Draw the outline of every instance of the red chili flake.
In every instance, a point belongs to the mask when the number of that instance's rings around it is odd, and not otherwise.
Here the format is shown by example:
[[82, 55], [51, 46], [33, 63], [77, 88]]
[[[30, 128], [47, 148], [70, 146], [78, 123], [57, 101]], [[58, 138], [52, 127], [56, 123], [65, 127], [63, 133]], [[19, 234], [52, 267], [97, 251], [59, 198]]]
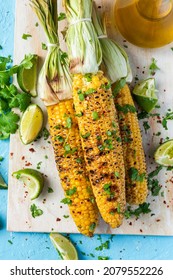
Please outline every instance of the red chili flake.
[[141, 234], [143, 231], [141, 228], [140, 230]]
[[29, 162], [25, 164], [25, 166], [29, 166], [33, 165]]
[[130, 227], [132, 224], [132, 222], [129, 222]]
[[14, 154], [12, 151], [10, 154], [11, 158]]
[[22, 156], [21, 160], [24, 160], [25, 158], [25, 156]]
[[57, 222], [62, 220], [59, 218], [56, 219]]
[[160, 219], [157, 219], [156, 222], [160, 222]]
[[37, 152], [33, 149], [35, 148], [30, 148], [29, 151], [33, 153], [33, 152]]
[[163, 203], [166, 204], [166, 201], [164, 199]]
[[145, 71], [142, 71], [142, 74], [145, 74]]

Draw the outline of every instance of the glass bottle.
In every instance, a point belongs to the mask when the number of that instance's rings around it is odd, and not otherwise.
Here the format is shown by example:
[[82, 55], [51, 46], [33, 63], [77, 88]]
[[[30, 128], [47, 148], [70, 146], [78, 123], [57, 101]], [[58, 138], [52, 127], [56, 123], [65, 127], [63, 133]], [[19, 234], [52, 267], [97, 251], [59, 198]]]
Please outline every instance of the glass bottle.
[[123, 36], [131, 43], [141, 47], [152, 48], [160, 47], [168, 44], [173, 41], [173, 0], [116, 0], [115, 5], [114, 13], [115, 17], [115, 23], [118, 29]]

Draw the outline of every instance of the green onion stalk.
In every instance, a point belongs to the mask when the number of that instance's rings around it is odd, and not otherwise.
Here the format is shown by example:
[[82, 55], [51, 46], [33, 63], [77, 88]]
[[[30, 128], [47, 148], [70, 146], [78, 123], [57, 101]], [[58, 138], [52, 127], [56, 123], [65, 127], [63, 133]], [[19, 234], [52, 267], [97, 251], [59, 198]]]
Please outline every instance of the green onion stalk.
[[102, 64], [105, 73], [111, 82], [113, 84], [117, 82], [122, 79], [125, 79], [129, 84], [132, 80], [132, 73], [128, 57], [126, 52], [113, 40], [107, 37], [106, 26], [105, 22], [102, 21], [100, 16], [96, 8], [95, 3], [93, 6], [92, 18], [95, 29], [101, 45], [103, 58]]
[[47, 55], [42, 68], [39, 75], [38, 80], [38, 93], [40, 97], [44, 102], [46, 106], [57, 104], [59, 101], [68, 99], [72, 98], [72, 84], [71, 75], [69, 71], [69, 62], [67, 54], [62, 51], [60, 47], [58, 36], [58, 27], [57, 4], [57, 0], [30, 0], [31, 5], [34, 11], [39, 19], [42, 26], [45, 32], [48, 42], [48, 50]]
[[66, 38], [66, 42], [68, 47], [70, 63], [70, 69], [72, 74], [79, 73], [85, 74], [88, 73], [97, 73], [100, 65], [102, 61], [102, 53], [101, 46], [91, 19], [92, 11], [92, 6], [93, 0], [82, 0], [78, 1], [74, 0], [63, 0], [64, 5], [66, 10], [66, 15], [69, 23], [69, 27], [67, 31]]

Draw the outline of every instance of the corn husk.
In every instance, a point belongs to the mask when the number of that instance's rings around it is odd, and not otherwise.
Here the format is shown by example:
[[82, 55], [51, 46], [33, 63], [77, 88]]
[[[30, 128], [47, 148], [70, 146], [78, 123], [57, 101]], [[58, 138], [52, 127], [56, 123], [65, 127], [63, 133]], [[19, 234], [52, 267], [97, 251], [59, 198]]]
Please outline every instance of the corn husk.
[[125, 78], [127, 83], [132, 81], [132, 73], [128, 57], [126, 52], [113, 40], [107, 37], [106, 26], [104, 22], [102, 22], [94, 2], [92, 16], [94, 26], [96, 30], [97, 34], [100, 39], [101, 49], [102, 47], [103, 62], [102, 60], [104, 71], [105, 73], [112, 84], [124, 78]]
[[65, 0], [63, 1], [66, 12], [66, 15], [69, 23], [69, 27], [66, 36], [66, 40], [69, 52], [70, 65], [70, 69], [72, 73], [80, 73], [84, 74], [89, 73], [94, 73], [98, 72], [99, 66], [102, 61], [102, 53], [100, 43], [97, 37], [97, 35], [91, 20], [92, 10], [92, 0], [82, 0], [78, 1], [74, 0]]
[[48, 50], [47, 55], [42, 68], [39, 75], [38, 80], [38, 92], [39, 96], [44, 102], [46, 106], [57, 104], [59, 101], [68, 99], [72, 98], [72, 84], [71, 75], [69, 71], [69, 61], [67, 55], [60, 49], [58, 37], [58, 33], [57, 2], [56, 0], [30, 0], [31, 5], [34, 11], [38, 17], [43, 28], [45, 32], [48, 42]]

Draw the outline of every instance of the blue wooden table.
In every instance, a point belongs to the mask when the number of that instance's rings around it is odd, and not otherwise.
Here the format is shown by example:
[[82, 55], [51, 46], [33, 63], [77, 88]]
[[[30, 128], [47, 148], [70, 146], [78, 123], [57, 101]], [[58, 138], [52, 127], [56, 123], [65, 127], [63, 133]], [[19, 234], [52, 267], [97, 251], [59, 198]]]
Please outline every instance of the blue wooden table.
[[[99, 256], [107, 257], [114, 260], [146, 260], [144, 259], [153, 260], [151, 259], [158, 260], [164, 259], [169, 260], [173, 260], [173, 237], [138, 236], [118, 235], [114, 236], [108, 235], [96, 235], [92, 238], [88, 238], [78, 234], [71, 234], [70, 238], [75, 244], [79, 254], [79, 259], [86, 260], [98, 259]], [[7, 190], [0, 190], [0, 260], [7, 260], [11, 259], [18, 260], [24, 260], [28, 259], [35, 260], [43, 260], [60, 259], [56, 251], [50, 242], [48, 234], [30, 233], [19, 233], [7, 232], [6, 228], [7, 214]], [[2, 50], [0, 50], [0, 56], [13, 55], [14, 25], [14, 18], [15, 0], [0, 0], [0, 45], [2, 46]], [[0, 164], [0, 170], [7, 182], [8, 179], [8, 163], [9, 141], [0, 141], [0, 155], [5, 159]]]

